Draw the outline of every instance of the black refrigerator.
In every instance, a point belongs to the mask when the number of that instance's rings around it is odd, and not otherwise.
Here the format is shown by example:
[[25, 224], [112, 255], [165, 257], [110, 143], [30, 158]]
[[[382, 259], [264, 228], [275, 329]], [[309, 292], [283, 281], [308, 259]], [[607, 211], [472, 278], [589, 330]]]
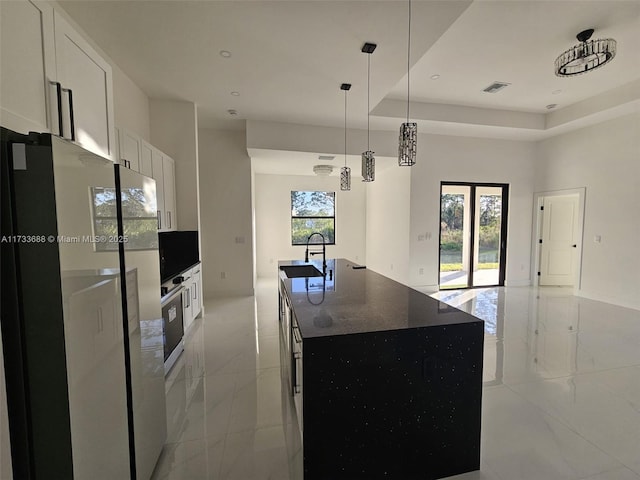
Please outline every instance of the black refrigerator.
[[155, 181], [93, 154], [72, 143], [48, 134], [23, 135], [1, 128], [1, 212], [1, 328], [12, 468], [15, 479], [149, 479], [166, 438], [166, 418]]

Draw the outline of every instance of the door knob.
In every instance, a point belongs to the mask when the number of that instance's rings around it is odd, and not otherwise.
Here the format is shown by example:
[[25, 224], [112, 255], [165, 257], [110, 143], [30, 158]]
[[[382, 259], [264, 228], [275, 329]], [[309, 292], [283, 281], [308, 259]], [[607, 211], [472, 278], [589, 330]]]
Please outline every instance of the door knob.
[[573, 248], [577, 248], [577, 244], [573, 244], [572, 246]]

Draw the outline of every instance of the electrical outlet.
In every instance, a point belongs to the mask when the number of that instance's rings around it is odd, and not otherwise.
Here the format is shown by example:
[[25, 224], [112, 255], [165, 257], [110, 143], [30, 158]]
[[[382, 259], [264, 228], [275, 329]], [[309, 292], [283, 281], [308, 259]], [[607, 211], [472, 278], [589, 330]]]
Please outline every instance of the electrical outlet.
[[235, 243], [238, 244], [244, 244], [245, 242], [245, 237], [243, 236], [239, 236], [235, 237]]
[[222, 271], [220, 275], [221, 279], [226, 279], [226, 272]]
[[424, 275], [424, 268], [420, 268], [419, 271], [419, 275]]
[[421, 234], [419, 234], [418, 237], [418, 241], [424, 241], [425, 239], [425, 235]]

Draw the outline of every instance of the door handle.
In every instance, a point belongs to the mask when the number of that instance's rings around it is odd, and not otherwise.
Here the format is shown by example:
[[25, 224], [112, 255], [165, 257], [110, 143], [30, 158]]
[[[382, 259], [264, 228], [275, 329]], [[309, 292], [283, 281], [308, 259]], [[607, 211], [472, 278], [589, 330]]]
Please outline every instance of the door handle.
[[572, 246], [573, 248], [577, 248], [577, 244], [573, 244]]
[[60, 82], [49, 81], [50, 84], [56, 86], [56, 100], [58, 116], [58, 129], [59, 131], [58, 136], [63, 137], [63, 130], [62, 107], [62, 88]]
[[157, 212], [158, 226], [159, 231], [161, 228], [162, 230], [162, 222], [161, 224], [162, 217], [161, 212], [159, 209]]
[[74, 115], [73, 96], [72, 89], [62, 88], [62, 90], [68, 93], [69, 112], [69, 116], [71, 133], [71, 140], [74, 141], [76, 140], [75, 129]]

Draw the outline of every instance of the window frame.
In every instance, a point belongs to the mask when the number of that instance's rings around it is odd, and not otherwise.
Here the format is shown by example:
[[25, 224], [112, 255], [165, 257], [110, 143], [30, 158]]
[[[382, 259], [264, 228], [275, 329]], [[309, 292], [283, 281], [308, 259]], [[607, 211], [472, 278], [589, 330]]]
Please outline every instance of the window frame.
[[[333, 242], [325, 242], [325, 245], [336, 245], [337, 226], [336, 221], [336, 205], [337, 195], [335, 191], [311, 190], [291, 190], [290, 195], [290, 209], [291, 215], [290, 230], [291, 246], [306, 246], [306, 241], [303, 243], [294, 243], [293, 230], [294, 219], [306, 219], [313, 220], [318, 219], [327, 220], [331, 220], [333, 224]], [[293, 214], [293, 210], [292, 198], [294, 192], [318, 192], [333, 195], [333, 216], [303, 215], [298, 216]], [[311, 243], [308, 245], [316, 245], [316, 243]]]

